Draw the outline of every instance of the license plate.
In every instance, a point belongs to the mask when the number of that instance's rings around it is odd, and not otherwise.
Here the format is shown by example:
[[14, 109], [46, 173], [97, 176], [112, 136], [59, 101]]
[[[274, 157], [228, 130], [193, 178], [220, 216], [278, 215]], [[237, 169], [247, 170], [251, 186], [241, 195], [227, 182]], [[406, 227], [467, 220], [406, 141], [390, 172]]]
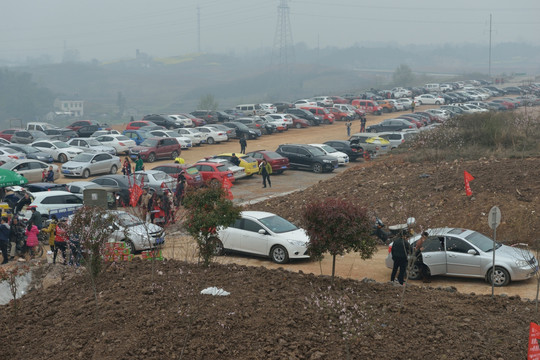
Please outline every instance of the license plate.
[[155, 240], [155, 244], [158, 245], [163, 244], [164, 242], [164, 238], [158, 238]]
[[228, 177], [232, 177], [232, 174], [227, 174]]
[[135, 155], [130, 155], [130, 158], [133, 159], [137, 158], [137, 156]]
[[62, 173], [66, 174], [70, 174], [70, 171], [68, 170], [63, 170]]
[[283, 169], [284, 169], [288, 168], [285, 166], [280, 167]]
[[348, 163], [350, 161], [347, 159], [346, 158], [345, 163]]
[[187, 144], [187, 147], [191, 147], [193, 145], [191, 144]]
[[334, 168], [337, 169], [338, 168], [338, 164], [334, 165]]

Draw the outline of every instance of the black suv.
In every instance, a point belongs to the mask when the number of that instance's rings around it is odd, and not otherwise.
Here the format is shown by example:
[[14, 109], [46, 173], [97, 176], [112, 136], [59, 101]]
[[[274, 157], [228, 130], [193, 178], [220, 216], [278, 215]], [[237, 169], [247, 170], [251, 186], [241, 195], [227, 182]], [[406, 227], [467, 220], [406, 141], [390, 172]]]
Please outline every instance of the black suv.
[[304, 109], [293, 108], [289, 108], [284, 112], [295, 115], [306, 120], [310, 123], [311, 126], [316, 126], [321, 124], [322, 120], [318, 117], [314, 115], [309, 111]]
[[364, 156], [363, 150], [361, 146], [357, 144], [352, 144], [347, 140], [331, 140], [323, 143], [332, 147], [341, 152], [346, 153], [351, 161], [355, 161], [355, 160]]
[[260, 130], [257, 130], [249, 128], [244, 124], [239, 122], [234, 121], [236, 122], [227, 122], [222, 125], [224, 125], [235, 130], [236, 132], [236, 136], [237, 138], [244, 137], [247, 139], [255, 139], [261, 135], [261, 134]]
[[182, 127], [179, 125], [173, 120], [166, 115], [150, 114], [152, 115], [145, 115], [142, 120], [149, 121], [150, 121], [157, 125], [165, 127], [167, 129], [172, 129]]
[[316, 173], [329, 172], [333, 171], [334, 169], [338, 167], [338, 163], [337, 158], [326, 155], [323, 151], [316, 147], [310, 145], [300, 144], [284, 144], [279, 146], [276, 152], [289, 159], [290, 167], [293, 168], [298, 168], [309, 169]]

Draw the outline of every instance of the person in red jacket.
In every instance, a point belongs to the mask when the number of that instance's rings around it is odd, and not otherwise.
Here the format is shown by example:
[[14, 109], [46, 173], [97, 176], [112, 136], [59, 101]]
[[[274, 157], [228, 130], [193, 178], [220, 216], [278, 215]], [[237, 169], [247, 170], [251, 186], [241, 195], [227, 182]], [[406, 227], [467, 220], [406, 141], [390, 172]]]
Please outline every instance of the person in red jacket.
[[53, 260], [53, 264], [56, 263], [56, 259], [58, 250], [62, 251], [62, 255], [64, 260], [63, 264], [66, 265], [67, 261], [66, 252], [67, 248], [66, 241], [67, 236], [66, 231], [67, 224], [65, 218], [61, 218], [56, 229], [56, 234], [54, 242], [55, 247], [54, 251]]

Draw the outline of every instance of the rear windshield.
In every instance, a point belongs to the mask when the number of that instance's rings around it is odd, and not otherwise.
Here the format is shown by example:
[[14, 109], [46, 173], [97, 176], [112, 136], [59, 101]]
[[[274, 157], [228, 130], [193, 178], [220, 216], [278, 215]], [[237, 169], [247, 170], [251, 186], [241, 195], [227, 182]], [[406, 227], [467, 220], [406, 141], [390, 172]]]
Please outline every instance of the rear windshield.
[[223, 172], [227, 171], [228, 169], [226, 165], [220, 165], [218, 166], [217, 167], [218, 171]]
[[266, 155], [271, 159], [281, 159], [282, 157], [282, 156], [275, 152], [267, 152]]
[[117, 139], [120, 140], [124, 141], [129, 140], [129, 138], [125, 136], [121, 135], [123, 136], [118, 136]]

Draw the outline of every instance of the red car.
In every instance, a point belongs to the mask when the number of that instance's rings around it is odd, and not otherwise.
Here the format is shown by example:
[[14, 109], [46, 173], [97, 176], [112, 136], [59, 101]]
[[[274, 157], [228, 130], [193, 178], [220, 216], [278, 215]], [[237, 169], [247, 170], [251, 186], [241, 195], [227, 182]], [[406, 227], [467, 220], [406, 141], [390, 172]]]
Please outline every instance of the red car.
[[14, 133], [17, 131], [22, 130], [20, 129], [8, 129], [0, 131], [0, 138], [2, 138], [6, 140], [11, 141], [11, 139]]
[[199, 172], [202, 176], [204, 182], [217, 183], [222, 183], [225, 178], [228, 178], [232, 183], [235, 180], [232, 171], [228, 169], [226, 165], [220, 163], [208, 162], [199, 162], [193, 165]]
[[349, 102], [348, 100], [342, 97], [338, 96], [330, 96], [330, 97], [333, 101], [334, 104], [348, 104]]
[[142, 127], [147, 126], [157, 126], [156, 124], [150, 121], [142, 120], [136, 120], [138, 121], [133, 121], [127, 124], [126, 130], [138, 130]]
[[196, 126], [202, 126], [206, 125], [206, 121], [200, 118], [194, 116], [190, 114], [183, 113], [179, 115], [181, 115], [187, 117], [191, 119], [195, 127]]
[[301, 107], [301, 109], [307, 110], [309, 111], [316, 116], [318, 116], [322, 119], [325, 124], [333, 124], [335, 119], [334, 115], [327, 110], [327, 108], [311, 106], [311, 107], [307, 106], [305, 107]]
[[285, 170], [289, 169], [289, 160], [276, 152], [272, 151], [260, 150], [256, 150], [258, 151], [251, 152], [245, 155], [252, 157], [257, 160], [258, 164], [260, 164], [264, 158], [271, 165], [273, 174], [282, 174]]
[[173, 163], [169, 163], [156, 167], [152, 169], [162, 171], [166, 173], [177, 180], [182, 171], [189, 187], [201, 187], [204, 183], [203, 177], [195, 166], [191, 166], [184, 164]]
[[374, 114], [381, 115], [383, 111], [383, 108], [379, 105], [378, 105], [376, 101], [364, 99], [355, 99], [351, 101], [352, 105], [366, 112], [368, 112]]
[[309, 121], [305, 119], [299, 117], [293, 114], [286, 114], [289, 116], [293, 119], [293, 126], [298, 129], [301, 128], [306, 128], [310, 126], [311, 126]]
[[76, 132], [83, 127], [93, 125], [97, 125], [99, 128], [99, 130], [111, 130], [111, 128], [106, 125], [101, 125], [97, 122], [93, 120], [79, 120], [66, 127], [67, 128], [72, 130]]
[[337, 108], [331, 107], [327, 109], [334, 115], [335, 119], [335, 120], [339, 121], [344, 120], [342, 121], [352, 120], [347, 113]]

